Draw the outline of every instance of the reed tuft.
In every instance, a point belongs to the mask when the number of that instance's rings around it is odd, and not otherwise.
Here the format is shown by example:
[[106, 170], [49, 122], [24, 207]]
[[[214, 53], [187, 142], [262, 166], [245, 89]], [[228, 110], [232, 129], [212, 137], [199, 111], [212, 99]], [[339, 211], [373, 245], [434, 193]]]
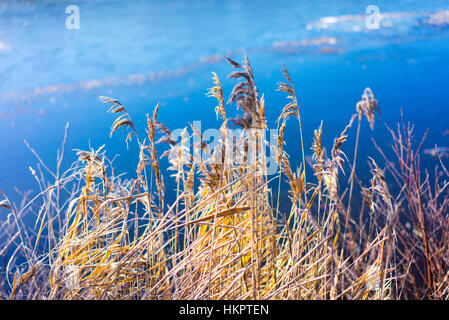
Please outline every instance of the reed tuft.
[[[140, 140], [139, 132], [126, 108], [115, 98], [99, 97], [110, 106], [108, 112], [117, 116], [110, 129], [111, 138], [120, 129], [127, 129], [126, 146], [136, 136], [138, 152], [135, 175], [125, 179], [106, 155], [104, 146], [82, 150], [74, 149], [77, 159], [64, 173], [61, 169], [68, 126], [58, 156], [57, 169], [54, 173], [27, 142], [39, 164], [30, 170], [41, 191], [33, 197], [24, 194], [22, 204], [14, 204], [0, 191], [0, 226], [0, 255], [7, 263], [0, 276], [0, 299], [359, 299], [449, 299], [449, 258], [447, 213], [449, 208], [448, 173], [441, 156], [432, 179], [419, 160], [424, 139], [414, 146], [413, 127], [404, 120], [394, 129], [387, 128], [392, 137], [393, 157], [389, 159], [373, 139], [376, 154], [368, 158], [372, 176], [371, 181], [365, 181], [356, 166], [357, 151], [362, 118], [366, 117], [372, 130], [379, 107], [371, 89], [366, 88], [349, 122], [333, 143], [328, 157], [323, 137], [324, 121], [313, 133], [312, 156], [307, 163], [302, 129], [300, 108], [292, 77], [284, 65], [281, 69], [286, 82], [278, 83], [278, 91], [287, 94], [288, 103], [280, 109], [274, 148], [279, 169], [275, 175], [269, 176], [265, 147], [268, 143], [263, 133], [267, 126], [264, 95], [260, 96], [249, 60], [246, 56], [241, 64], [227, 58], [234, 71], [227, 77], [237, 81], [229, 95], [227, 109], [233, 105], [243, 113], [232, 119], [227, 118], [222, 85], [217, 74], [212, 73], [213, 86], [205, 94], [218, 100], [214, 111], [220, 124], [220, 140], [211, 148], [199, 129], [192, 124], [182, 130], [179, 142], [158, 118], [159, 104], [147, 117], [145, 140]], [[291, 116], [299, 120], [299, 140], [290, 142], [285, 140], [286, 121]], [[285, 147], [287, 143], [300, 145], [299, 167], [293, 169]], [[351, 127], [358, 117], [358, 127], [354, 154], [347, 156]], [[241, 129], [238, 133], [228, 131], [228, 120]], [[173, 179], [175, 187], [166, 191], [164, 179]], [[35, 228], [28, 228], [24, 222], [35, 216]], [[347, 182], [341, 178], [349, 168], [351, 175]], [[193, 151], [191, 155], [186, 143], [193, 139]], [[314, 174], [308, 177], [307, 164]]]

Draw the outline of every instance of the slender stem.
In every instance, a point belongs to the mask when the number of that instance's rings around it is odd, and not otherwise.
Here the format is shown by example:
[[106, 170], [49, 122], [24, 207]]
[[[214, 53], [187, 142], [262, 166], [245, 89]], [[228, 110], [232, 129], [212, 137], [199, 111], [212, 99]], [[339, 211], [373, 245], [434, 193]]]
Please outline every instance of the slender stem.
[[[353, 192], [354, 184], [354, 174], [355, 176], [357, 158], [359, 141], [360, 132], [361, 124], [362, 117], [359, 114], [358, 121], [359, 119], [358, 124], [356, 140], [353, 163], [352, 169], [350, 177], [350, 189], [349, 193], [348, 204], [345, 220], [345, 227], [344, 231], [346, 234], [347, 230], [349, 217], [351, 213], [352, 203], [351, 205]], [[343, 238], [342, 253], [343, 255], [343, 250], [345, 243], [346, 238], [345, 235]]]
[[297, 115], [299, 124], [300, 132], [301, 143], [302, 157], [303, 166], [304, 178], [304, 195], [306, 205], [308, 203], [307, 192], [307, 187], [306, 168], [305, 157], [304, 146], [302, 128], [301, 119], [299, 111], [298, 110]]

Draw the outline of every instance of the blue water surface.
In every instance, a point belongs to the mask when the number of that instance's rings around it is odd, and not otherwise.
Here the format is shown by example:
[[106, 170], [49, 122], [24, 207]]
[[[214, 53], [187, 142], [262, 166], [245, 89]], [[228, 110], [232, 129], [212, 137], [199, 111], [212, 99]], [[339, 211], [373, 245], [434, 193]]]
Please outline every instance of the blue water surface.
[[[160, 103], [159, 119], [172, 129], [186, 126], [187, 122], [202, 121], [202, 129], [219, 126], [214, 111], [216, 102], [204, 94], [212, 85], [211, 72], [215, 71], [222, 80], [225, 96], [229, 94], [234, 83], [225, 78], [233, 69], [222, 57], [228, 56], [237, 61], [242, 61], [244, 53], [248, 54], [260, 92], [265, 96], [269, 128], [275, 128], [274, 122], [286, 101], [285, 94], [276, 91], [277, 82], [282, 80], [281, 63], [285, 64], [294, 81], [300, 103], [306, 147], [308, 151], [316, 128], [324, 120], [324, 143], [331, 149], [333, 140], [347, 124], [365, 87], [372, 87], [382, 112], [382, 118], [377, 118], [375, 131], [371, 132], [366, 122], [362, 130], [359, 165], [366, 168], [367, 155], [377, 155], [370, 138], [374, 137], [387, 150], [391, 144], [384, 124], [394, 127], [402, 108], [408, 121], [415, 123], [416, 143], [427, 128], [431, 129], [424, 147], [449, 146], [449, 136], [443, 134], [449, 127], [449, 1], [374, 1], [381, 15], [379, 29], [367, 29], [365, 8], [373, 1], [344, 0], [332, 1], [249, 1], [237, 0], [215, 1], [194, 0], [110, 1], [71, 1], [0, 1], [0, 188], [16, 203], [22, 196], [17, 191], [38, 190], [38, 186], [27, 167], [36, 168], [37, 161], [24, 144], [25, 138], [52, 169], [56, 167], [56, 150], [60, 147], [66, 122], [70, 123], [65, 168], [76, 158], [74, 149], [97, 148], [105, 143], [108, 156], [120, 154], [114, 164], [133, 178], [138, 155], [134, 143], [127, 151], [123, 133], [109, 139], [109, 128], [115, 117], [106, 113], [106, 107], [97, 97], [101, 95], [116, 97], [127, 107], [140, 131], [144, 134], [147, 113], [151, 113], [156, 103]], [[287, 147], [296, 165], [300, 154], [298, 128], [294, 120], [290, 120], [286, 131]], [[66, 8], [70, 5], [77, 5], [80, 13], [80, 29], [66, 29]], [[350, 158], [356, 133], [352, 131], [345, 151]], [[430, 169], [436, 161], [430, 157], [422, 159]]]

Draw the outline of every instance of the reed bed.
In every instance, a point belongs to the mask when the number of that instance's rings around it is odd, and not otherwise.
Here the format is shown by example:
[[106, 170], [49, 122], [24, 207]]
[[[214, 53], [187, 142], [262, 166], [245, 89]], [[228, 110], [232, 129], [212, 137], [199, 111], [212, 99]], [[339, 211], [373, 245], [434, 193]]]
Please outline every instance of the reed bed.
[[[235, 70], [228, 76], [237, 82], [226, 103], [219, 76], [213, 74], [213, 87], [206, 93], [217, 101], [216, 114], [221, 123], [221, 142], [211, 150], [198, 129], [191, 125], [183, 130], [180, 141], [175, 141], [170, 129], [158, 120], [158, 105], [147, 117], [147, 130], [139, 133], [126, 107], [114, 98], [100, 97], [116, 117], [110, 131], [111, 136], [121, 129], [126, 131], [126, 144], [136, 143], [140, 151], [134, 179], [125, 179], [115, 171], [112, 160], [106, 157], [104, 149], [76, 150], [79, 159], [65, 172], [61, 172], [68, 127], [60, 150], [55, 172], [47, 167], [36, 152], [29, 146], [38, 159], [37, 169], [29, 167], [41, 191], [35, 195], [24, 194], [22, 204], [13, 204], [1, 193], [0, 255], [3, 259], [0, 295], [2, 299], [350, 299], [448, 299], [449, 224], [448, 219], [448, 172], [441, 157], [432, 174], [419, 166], [422, 143], [413, 145], [413, 127], [404, 120], [394, 129], [389, 128], [395, 157], [391, 158], [372, 140], [378, 152], [368, 159], [372, 170], [372, 181], [361, 181], [357, 174], [357, 159], [360, 131], [365, 119], [373, 130], [379, 107], [372, 90], [367, 87], [340, 135], [336, 137], [328, 155], [323, 144], [324, 122], [314, 132], [313, 145], [306, 146], [302, 137], [301, 110], [292, 80], [286, 68], [282, 68], [285, 79], [278, 87], [288, 100], [277, 121], [277, 145], [272, 147], [279, 170], [274, 176], [267, 173], [265, 100], [259, 94], [249, 60], [246, 56], [243, 63], [227, 60]], [[284, 132], [289, 118], [296, 119], [300, 138], [292, 143], [300, 144], [300, 168], [293, 168], [285, 150]], [[167, 202], [164, 179], [174, 179], [177, 187], [175, 201]], [[195, 154], [191, 154], [186, 146], [190, 128], [193, 133]], [[347, 145], [353, 124], [357, 123], [355, 146]], [[235, 118], [228, 118], [226, 110], [234, 105], [242, 113]], [[161, 169], [160, 160], [167, 155], [170, 163], [167, 174]], [[343, 148], [355, 149], [351, 161], [345, 155]], [[229, 126], [238, 126], [242, 133], [232, 136]], [[306, 163], [305, 148], [313, 151], [313, 158]], [[30, 229], [24, 221], [31, 218], [36, 222]], [[166, 144], [166, 151], [160, 154], [158, 144]], [[279, 195], [288, 191], [288, 199]], [[284, 213], [280, 208], [291, 208]]]

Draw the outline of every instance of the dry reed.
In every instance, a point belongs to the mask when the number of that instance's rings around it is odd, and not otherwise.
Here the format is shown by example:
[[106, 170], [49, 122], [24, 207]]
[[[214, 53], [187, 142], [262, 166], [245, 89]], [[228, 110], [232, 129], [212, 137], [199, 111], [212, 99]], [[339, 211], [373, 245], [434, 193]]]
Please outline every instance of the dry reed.
[[[30, 146], [39, 163], [32, 173], [39, 185], [40, 193], [30, 200], [25, 194], [23, 203], [16, 207], [1, 191], [0, 209], [6, 213], [0, 222], [0, 256], [8, 258], [4, 271], [0, 276], [0, 297], [6, 299], [394, 299], [415, 298], [448, 299], [449, 228], [447, 210], [449, 203], [448, 182], [439, 180], [448, 173], [440, 156], [433, 185], [427, 171], [421, 172], [419, 152], [423, 143], [416, 148], [412, 143], [413, 128], [403, 121], [396, 130], [388, 129], [392, 135], [395, 160], [390, 160], [374, 141], [386, 168], [382, 170], [374, 160], [370, 160], [373, 176], [370, 186], [364, 186], [357, 176], [356, 162], [362, 116], [366, 117], [372, 130], [375, 122], [374, 110], [380, 111], [371, 89], [366, 88], [348, 124], [335, 140], [329, 158], [323, 143], [323, 124], [314, 132], [312, 166], [314, 176], [307, 177], [300, 109], [291, 76], [283, 65], [281, 69], [287, 82], [279, 84], [278, 89], [288, 94], [289, 103], [282, 109], [278, 122], [277, 160], [280, 170], [269, 180], [264, 146], [266, 137], [258, 133], [252, 138], [251, 129], [266, 129], [264, 98], [260, 97], [249, 60], [246, 56], [242, 64], [227, 59], [236, 70], [228, 77], [240, 81], [233, 87], [228, 103], [244, 113], [228, 120], [220, 79], [213, 73], [213, 87], [206, 93], [218, 102], [215, 112], [221, 123], [221, 143], [211, 151], [199, 130], [192, 124], [195, 154], [190, 156], [184, 142], [190, 138], [185, 127], [179, 143], [175, 141], [170, 130], [157, 119], [158, 105], [147, 119], [146, 138], [142, 141], [126, 107], [114, 98], [101, 97], [110, 107], [109, 112], [118, 115], [109, 131], [111, 136], [121, 128], [127, 130], [125, 142], [128, 146], [134, 134], [140, 151], [134, 179], [125, 180], [114, 172], [113, 161], [106, 157], [103, 147], [86, 151], [76, 150], [79, 159], [64, 173], [61, 168], [68, 127], [58, 157], [56, 173], [49, 169]], [[284, 132], [290, 115], [298, 120], [302, 160], [298, 168], [293, 168], [284, 149]], [[170, 170], [176, 183], [176, 201], [168, 203], [160, 160], [165, 156], [169, 157]], [[343, 149], [355, 118], [359, 119], [352, 167], [348, 162]], [[241, 136], [228, 136], [228, 121], [242, 129]], [[24, 222], [25, 216], [36, 214], [36, 229], [29, 229]], [[287, 183], [289, 200], [280, 197], [283, 178]], [[340, 181], [347, 167], [352, 171], [348, 183]], [[281, 212], [280, 201], [289, 201], [289, 212]], [[157, 144], [165, 143], [169, 148], [159, 156]], [[353, 198], [356, 180], [360, 185], [361, 195]], [[356, 202], [362, 204], [356, 213], [350, 210]], [[230, 138], [238, 143], [232, 147], [226, 144]], [[239, 152], [241, 161], [230, 156]]]

